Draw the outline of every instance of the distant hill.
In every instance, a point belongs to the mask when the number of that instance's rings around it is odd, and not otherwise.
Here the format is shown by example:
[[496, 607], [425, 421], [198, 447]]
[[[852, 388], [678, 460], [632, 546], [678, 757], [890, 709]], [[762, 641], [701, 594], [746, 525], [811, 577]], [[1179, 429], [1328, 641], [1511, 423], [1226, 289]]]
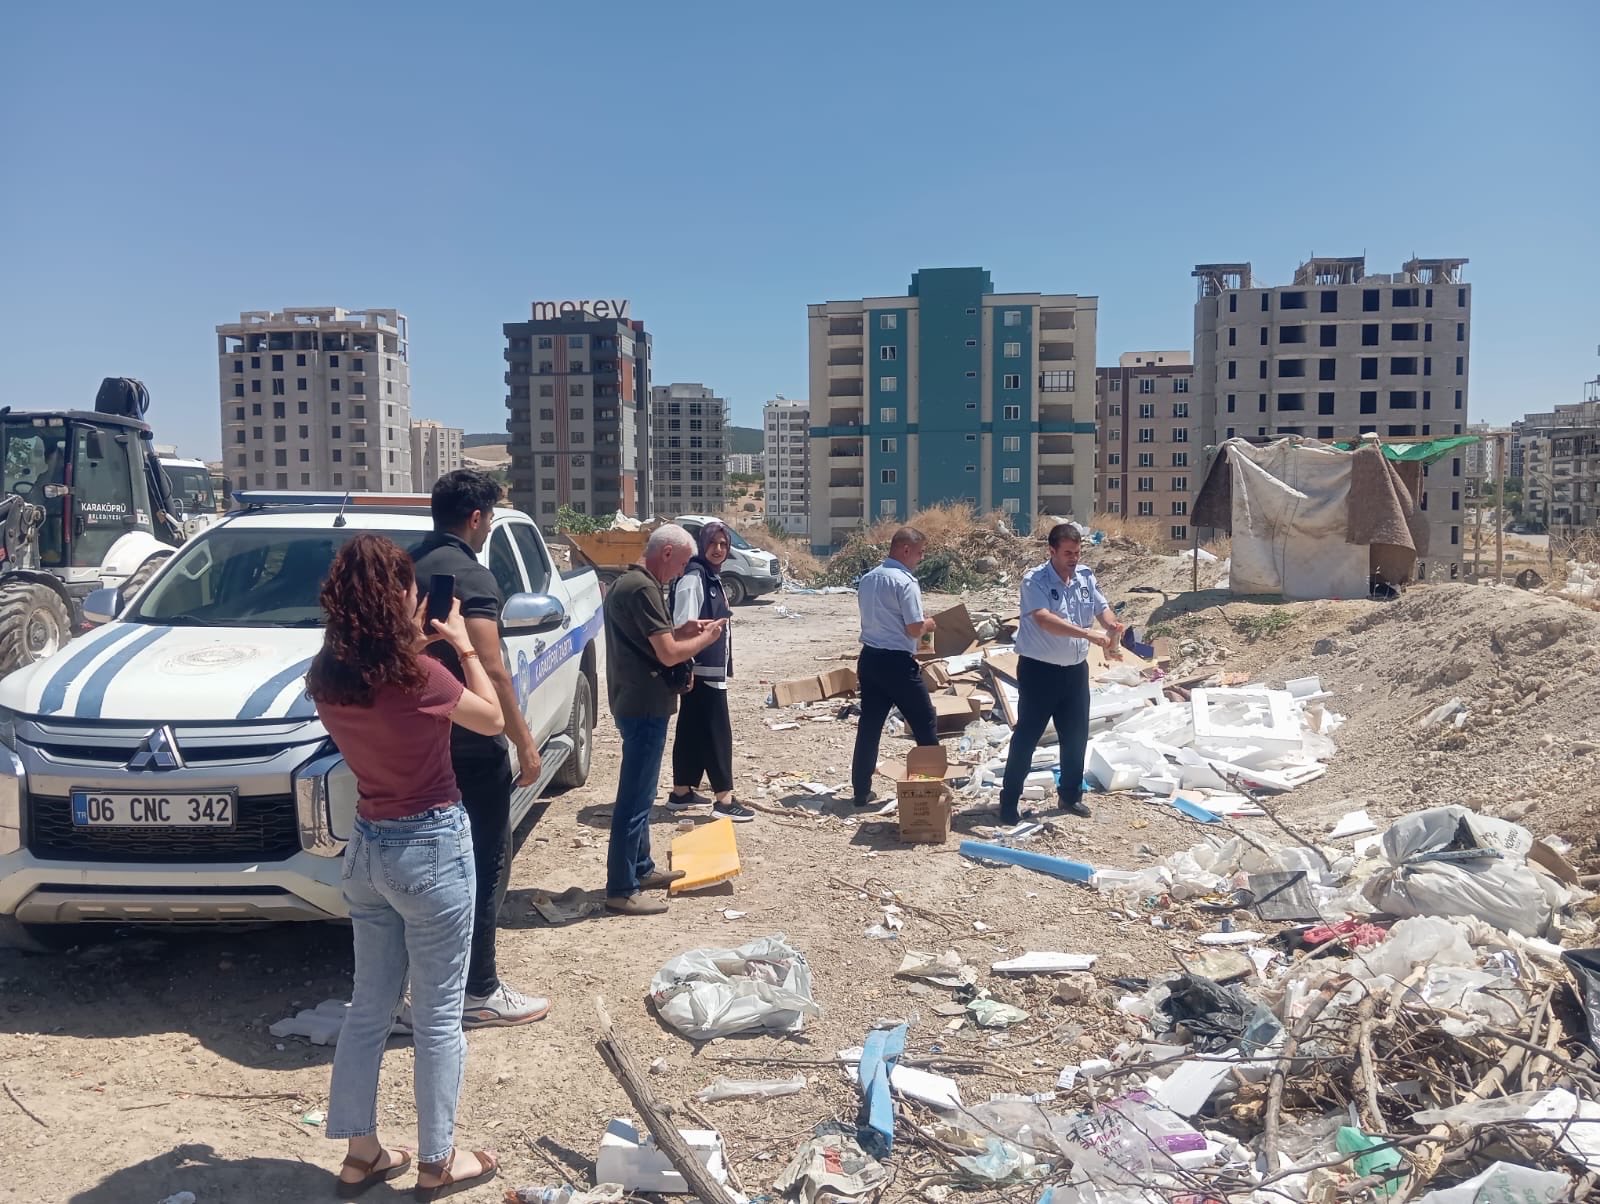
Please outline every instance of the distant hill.
[[[729, 451], [733, 454], [760, 454], [764, 448], [764, 434], [762, 429], [730, 426], [726, 428], [729, 439]], [[486, 433], [464, 434], [462, 441], [463, 450], [488, 445], [504, 445], [508, 438], [504, 431]]]

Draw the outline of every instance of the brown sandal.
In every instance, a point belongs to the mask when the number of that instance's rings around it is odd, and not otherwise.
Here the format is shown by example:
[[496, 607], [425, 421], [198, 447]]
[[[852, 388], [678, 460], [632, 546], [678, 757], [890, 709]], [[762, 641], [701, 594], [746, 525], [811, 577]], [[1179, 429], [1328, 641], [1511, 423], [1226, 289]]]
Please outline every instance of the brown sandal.
[[491, 1152], [479, 1150], [472, 1151], [483, 1169], [473, 1175], [458, 1179], [452, 1175], [450, 1170], [456, 1152], [454, 1148], [443, 1162], [418, 1161], [418, 1174], [440, 1175], [440, 1183], [430, 1186], [416, 1185], [413, 1198], [425, 1204], [454, 1194], [457, 1189], [494, 1178], [499, 1169], [498, 1161]]
[[[357, 1170], [363, 1177], [352, 1183], [341, 1179], [336, 1180], [336, 1196], [341, 1199], [355, 1199], [378, 1183], [398, 1176], [408, 1170], [412, 1161], [410, 1152], [403, 1149], [381, 1149], [371, 1161], [364, 1161], [352, 1156], [344, 1159], [341, 1167]], [[386, 1156], [392, 1160], [390, 1165], [379, 1169], [378, 1165]]]

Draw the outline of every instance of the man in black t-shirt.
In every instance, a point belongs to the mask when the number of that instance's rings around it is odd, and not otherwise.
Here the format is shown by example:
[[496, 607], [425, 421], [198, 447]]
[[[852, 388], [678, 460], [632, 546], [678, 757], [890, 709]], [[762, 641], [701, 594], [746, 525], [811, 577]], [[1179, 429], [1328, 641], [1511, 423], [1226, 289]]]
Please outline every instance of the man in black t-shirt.
[[[501, 651], [499, 620], [504, 599], [492, 572], [477, 559], [489, 538], [494, 509], [500, 498], [499, 485], [485, 473], [464, 468], [445, 475], [433, 487], [431, 502], [434, 530], [413, 553], [419, 594], [425, 597], [433, 574], [452, 574], [469, 636], [500, 702], [505, 721], [505, 737], [484, 737], [455, 726], [452, 730], [452, 763], [472, 831], [477, 888], [473, 933], [462, 1024], [467, 1028], [519, 1025], [540, 1019], [549, 1011], [549, 999], [528, 996], [501, 982], [497, 974], [495, 948], [498, 913], [507, 889], [511, 855], [510, 803], [513, 785], [526, 786], [538, 780], [540, 757]], [[427, 649], [461, 679], [460, 660], [446, 642], [436, 642]], [[514, 778], [507, 753], [507, 737], [518, 753], [518, 771]]]

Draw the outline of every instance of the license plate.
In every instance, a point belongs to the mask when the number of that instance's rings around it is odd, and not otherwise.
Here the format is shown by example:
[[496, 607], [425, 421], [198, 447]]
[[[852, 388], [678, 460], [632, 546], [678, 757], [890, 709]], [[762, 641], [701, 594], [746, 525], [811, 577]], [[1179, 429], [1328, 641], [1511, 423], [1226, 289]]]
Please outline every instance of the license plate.
[[160, 794], [116, 791], [76, 790], [71, 793], [72, 819], [76, 827], [156, 828], [211, 827], [230, 828], [235, 827], [236, 799], [234, 791], [186, 792]]

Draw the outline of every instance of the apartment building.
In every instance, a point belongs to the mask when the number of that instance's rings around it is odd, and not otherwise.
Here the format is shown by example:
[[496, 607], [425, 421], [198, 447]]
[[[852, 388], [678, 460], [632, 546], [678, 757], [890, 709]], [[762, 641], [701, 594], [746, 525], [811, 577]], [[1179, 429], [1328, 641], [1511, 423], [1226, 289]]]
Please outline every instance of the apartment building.
[[1096, 418], [1099, 442], [1096, 469], [1096, 508], [1100, 513], [1155, 519], [1168, 539], [1174, 546], [1186, 546], [1190, 540], [1188, 521], [1190, 501], [1198, 485], [1203, 456], [1197, 436], [1199, 417], [1194, 395], [1191, 353], [1187, 349], [1122, 353], [1117, 366], [1096, 369]]
[[808, 535], [811, 498], [810, 452], [810, 404], [804, 400], [789, 400], [780, 397], [765, 404], [763, 412], [766, 519], [787, 534]]
[[417, 492], [431, 491], [433, 484], [442, 476], [463, 467], [462, 428], [448, 427], [434, 420], [418, 420], [412, 423], [410, 434], [413, 474]]
[[232, 489], [250, 488], [406, 492], [413, 490], [407, 318], [395, 309], [348, 310], [332, 307], [243, 312], [237, 322], [217, 325], [223, 470]]
[[[989, 272], [980, 267], [922, 269], [913, 275], [907, 294], [809, 305], [811, 461], [817, 478], [810, 514], [811, 543], [819, 553], [838, 547], [855, 529], [883, 518], [903, 518], [932, 503], [965, 502], [981, 511], [1002, 510], [1025, 532], [1039, 513], [1088, 519], [1095, 498], [1092, 378], [1097, 298], [1071, 294], [995, 293]], [[1089, 364], [1080, 392], [1077, 372]]]
[[764, 456], [760, 453], [728, 453], [727, 458], [727, 473], [730, 478], [737, 475], [747, 475], [762, 476], [764, 472]]
[[[1467, 259], [1411, 259], [1396, 273], [1368, 275], [1364, 257], [1312, 258], [1299, 266], [1290, 285], [1270, 286], [1255, 282], [1250, 263], [1198, 264], [1194, 358], [1201, 447], [1235, 436], [1254, 438], [1300, 435], [1326, 440], [1348, 440], [1370, 431], [1386, 439], [1425, 439], [1464, 434], [1467, 427], [1472, 287], [1461, 278]], [[1466, 484], [1465, 456], [1457, 453], [1424, 469], [1422, 506], [1429, 516], [1429, 546], [1418, 562], [1419, 579], [1458, 576], [1462, 559]]]
[[727, 455], [726, 402], [701, 383], [675, 383], [651, 389], [649, 442], [652, 510], [656, 516], [670, 517], [686, 513], [719, 515], [726, 506]]
[[548, 529], [565, 502], [581, 513], [600, 515], [619, 513], [648, 518], [650, 486], [648, 418], [651, 340], [642, 322], [629, 318], [629, 301], [594, 301], [533, 302], [531, 321], [504, 325], [510, 468], [510, 501]]
[[1520, 425], [1523, 455], [1524, 515], [1542, 522], [1553, 535], [1600, 526], [1600, 381], [1589, 384], [1589, 396], [1585, 402], [1556, 406], [1554, 411], [1527, 415]]

